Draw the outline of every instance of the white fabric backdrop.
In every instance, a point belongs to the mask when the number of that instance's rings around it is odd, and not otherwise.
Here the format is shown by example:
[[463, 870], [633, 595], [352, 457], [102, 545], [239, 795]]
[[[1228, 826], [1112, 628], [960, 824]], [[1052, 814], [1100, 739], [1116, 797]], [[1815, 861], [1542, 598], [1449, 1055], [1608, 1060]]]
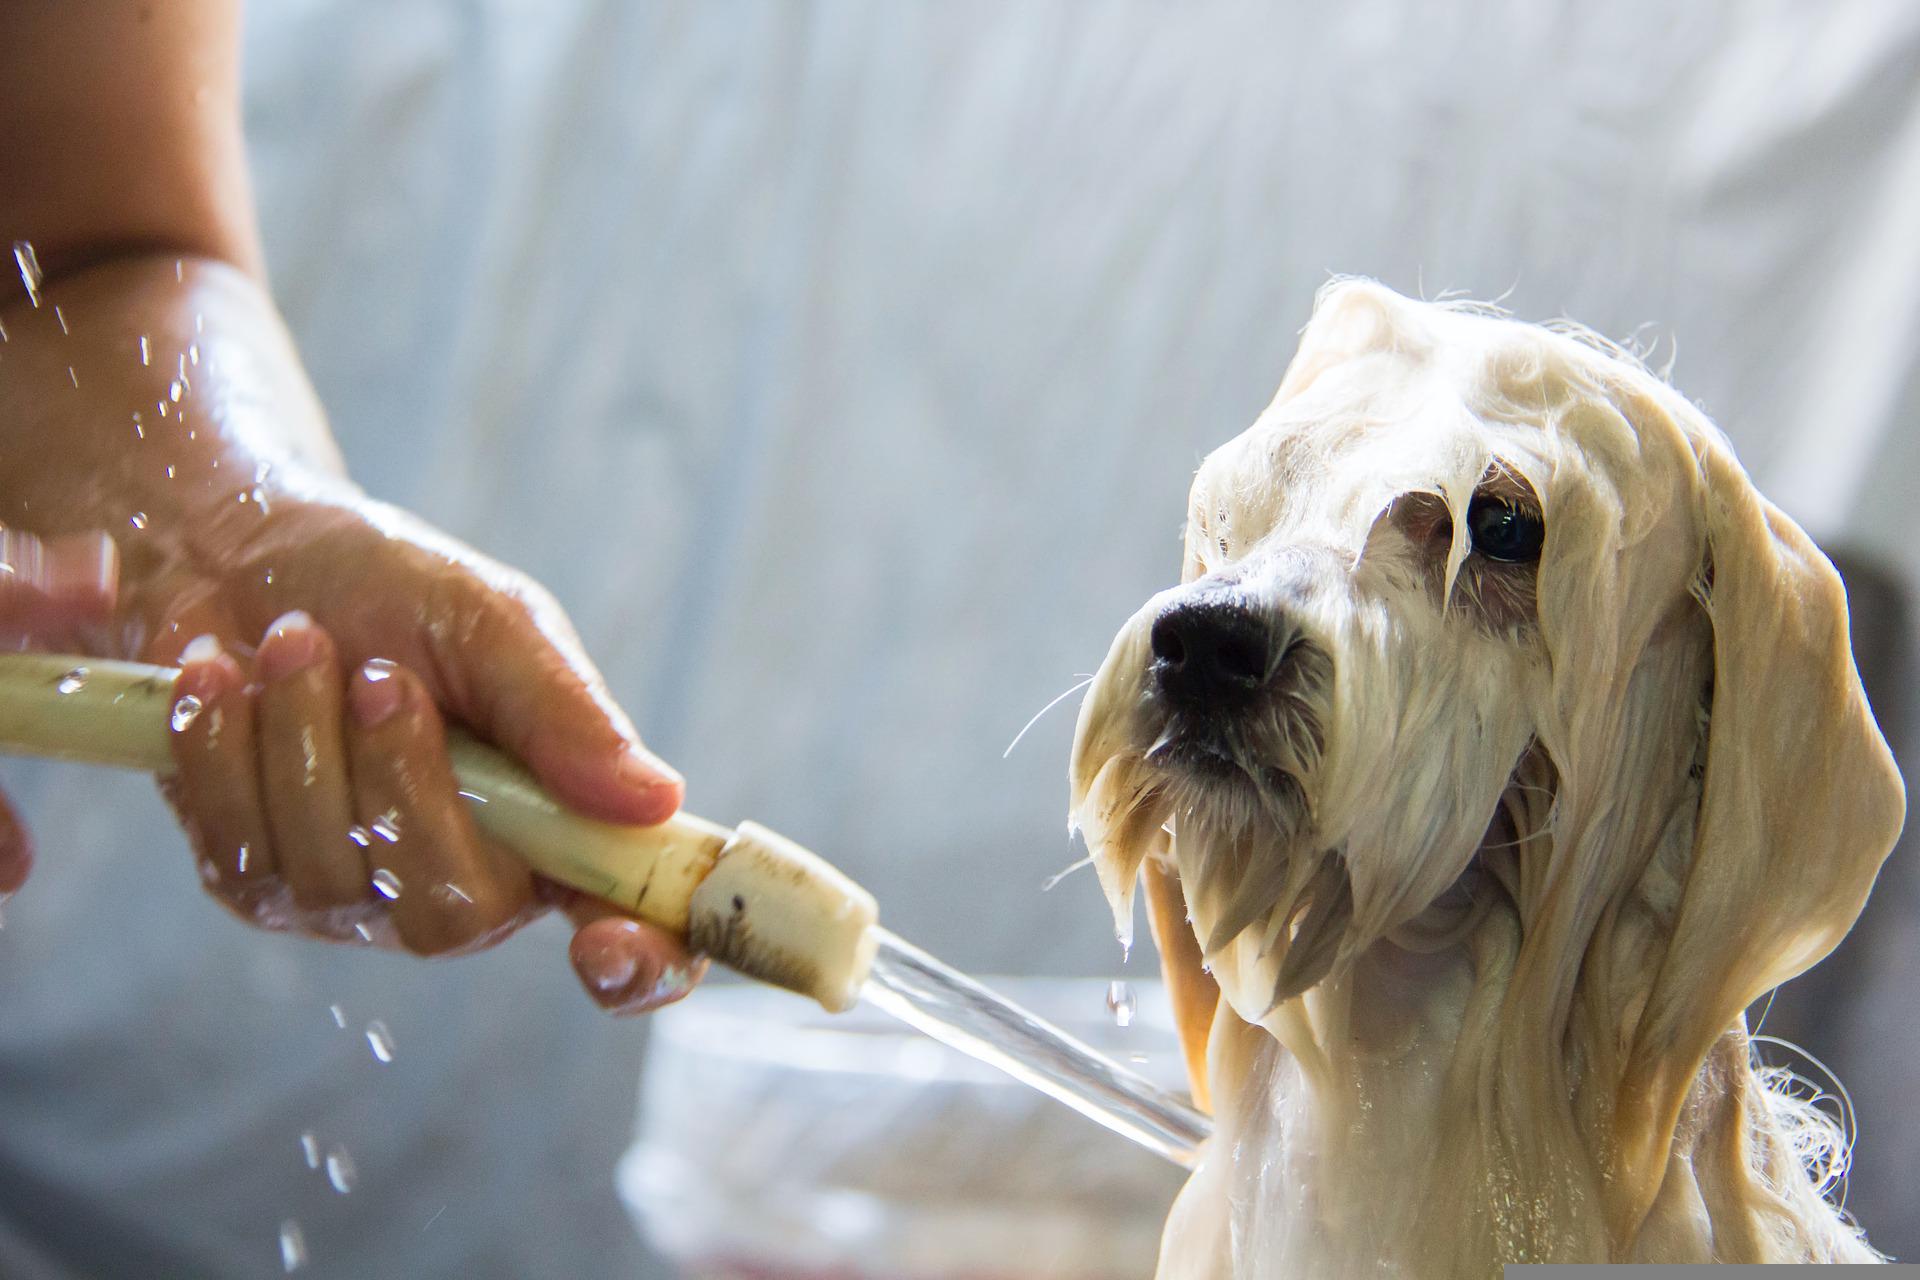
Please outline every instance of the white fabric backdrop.
[[[1920, 547], [1903, 529], [1920, 455], [1920, 8], [1904, 3], [1349, 3], [621, 3], [617, 0], [280, 0], [255, 6], [248, 46], [248, 120], [274, 282], [361, 482], [538, 575], [557, 591], [651, 743], [686, 771], [696, 812], [766, 820], [819, 848], [876, 891], [893, 926], [969, 968], [1107, 972], [1119, 962], [1089, 879], [1040, 897], [1038, 880], [1073, 857], [1062, 832], [1070, 712], [1056, 712], [1005, 762], [999, 753], [1026, 716], [1098, 661], [1115, 624], [1174, 574], [1184, 489], [1195, 462], [1263, 406], [1328, 272], [1370, 273], [1403, 290], [1499, 296], [1526, 318], [1565, 316], [1678, 353], [1674, 380], [1725, 425], [1761, 484], [1828, 542], [1854, 544], [1920, 582]], [[135, 784], [11, 766], [50, 855], [0, 933], [0, 1273], [96, 1274], [159, 1258], [204, 1275], [270, 1271], [281, 1217], [304, 1222], [317, 1275], [629, 1275], [647, 1271], [607, 1185], [630, 1111], [640, 1030], [597, 1020], [569, 988], [559, 930], [546, 926], [482, 959], [429, 967], [250, 935], [196, 898], [190, 864], [157, 805]], [[1905, 1155], [1863, 1174], [1854, 1199], [1883, 1244], [1920, 1251], [1910, 1184], [1918, 1138], [1896, 1096], [1868, 1119], [1868, 1142]], [[295, 1138], [310, 1127], [354, 1151], [361, 1185], [336, 1198], [301, 1165]], [[401, 1056], [383, 1070], [325, 1009], [391, 1023]]]

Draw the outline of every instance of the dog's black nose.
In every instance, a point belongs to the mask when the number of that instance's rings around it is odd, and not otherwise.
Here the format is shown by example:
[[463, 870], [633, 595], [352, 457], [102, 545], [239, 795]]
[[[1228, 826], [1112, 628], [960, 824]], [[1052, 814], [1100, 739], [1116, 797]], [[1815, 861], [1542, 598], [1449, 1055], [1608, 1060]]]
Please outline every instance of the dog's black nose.
[[1249, 702], [1268, 680], [1272, 639], [1266, 619], [1244, 605], [1229, 598], [1201, 596], [1181, 600], [1167, 606], [1153, 622], [1150, 633], [1153, 676], [1162, 694], [1193, 709], [1230, 710]]

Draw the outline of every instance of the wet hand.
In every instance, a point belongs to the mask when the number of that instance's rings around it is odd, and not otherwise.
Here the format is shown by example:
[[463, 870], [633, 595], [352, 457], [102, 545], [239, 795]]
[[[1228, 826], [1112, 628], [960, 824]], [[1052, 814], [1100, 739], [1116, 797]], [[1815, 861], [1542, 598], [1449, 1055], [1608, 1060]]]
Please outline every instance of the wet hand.
[[[110, 617], [117, 594], [119, 564], [116, 546], [103, 534], [78, 534], [45, 540], [20, 530], [0, 527], [0, 647], [11, 649], [72, 647], [74, 637]], [[0, 794], [0, 902], [20, 890], [31, 870], [34, 856], [30, 836], [4, 794]]]
[[114, 616], [86, 635], [83, 651], [182, 666], [174, 777], [166, 783], [214, 896], [252, 923], [334, 939], [400, 946], [424, 955], [454, 954], [493, 942], [556, 903], [577, 922], [570, 958], [593, 999], [619, 1011], [650, 1007], [685, 991], [701, 967], [671, 935], [541, 881], [475, 829], [446, 760], [445, 725], [453, 721], [518, 758], [558, 801], [592, 818], [637, 825], [664, 821], [680, 804], [680, 778], [642, 746], [551, 596], [529, 579], [365, 493], [346, 476], [291, 342], [258, 282], [220, 264], [169, 259], [114, 262], [47, 285], [43, 306], [9, 308], [8, 378], [0, 382], [0, 414], [16, 428], [0, 438], [0, 520], [32, 521], [43, 535], [70, 529], [114, 529], [123, 568]]

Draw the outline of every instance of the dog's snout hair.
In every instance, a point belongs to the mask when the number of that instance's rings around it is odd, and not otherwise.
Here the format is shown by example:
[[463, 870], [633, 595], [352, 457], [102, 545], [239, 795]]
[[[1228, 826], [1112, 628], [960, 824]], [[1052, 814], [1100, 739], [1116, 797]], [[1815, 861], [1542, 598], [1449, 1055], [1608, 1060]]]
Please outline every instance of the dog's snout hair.
[[1715, 427], [1627, 354], [1580, 333], [1525, 325], [1481, 308], [1421, 303], [1351, 280], [1324, 293], [1272, 404], [1250, 430], [1207, 457], [1192, 484], [1183, 579], [1122, 626], [1082, 707], [1072, 763], [1073, 810], [1124, 938], [1142, 870], [1199, 1097], [1212, 1094], [1220, 1135], [1171, 1220], [1162, 1276], [1496, 1276], [1501, 1261], [1789, 1261], [1875, 1258], [1821, 1194], [1844, 1159], [1832, 1128], [1752, 1065], [1741, 1011], [1759, 994], [1817, 961], [1846, 933], [1903, 820], [1903, 790], [1854, 673], [1838, 576], [1802, 532], [1756, 493]]

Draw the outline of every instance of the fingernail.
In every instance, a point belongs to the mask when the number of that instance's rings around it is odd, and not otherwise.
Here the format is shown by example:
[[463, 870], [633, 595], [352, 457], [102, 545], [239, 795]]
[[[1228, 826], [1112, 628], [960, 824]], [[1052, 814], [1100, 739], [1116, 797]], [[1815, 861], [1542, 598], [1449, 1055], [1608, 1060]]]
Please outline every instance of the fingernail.
[[277, 681], [313, 665], [319, 655], [322, 640], [310, 615], [303, 611], [295, 610], [283, 615], [268, 628], [258, 654], [257, 667], [263, 679]]
[[401, 682], [393, 678], [399, 670], [395, 664], [385, 659], [374, 659], [364, 663], [349, 690], [349, 701], [356, 720], [364, 727], [375, 727], [389, 718], [400, 709], [405, 700], [405, 689]]
[[638, 745], [628, 747], [622, 755], [617, 767], [617, 775], [623, 783], [643, 788], [667, 785], [681, 785], [685, 781], [680, 773], [658, 757]]
[[193, 639], [180, 654], [180, 662], [182, 666], [207, 663], [217, 660], [222, 652], [222, 647], [216, 637], [209, 633], [200, 635]]
[[602, 925], [577, 936], [573, 951], [573, 962], [583, 982], [597, 994], [609, 996], [630, 988], [638, 974], [640, 962], [630, 942], [639, 934], [639, 927], [631, 921], [622, 921], [612, 925]]

